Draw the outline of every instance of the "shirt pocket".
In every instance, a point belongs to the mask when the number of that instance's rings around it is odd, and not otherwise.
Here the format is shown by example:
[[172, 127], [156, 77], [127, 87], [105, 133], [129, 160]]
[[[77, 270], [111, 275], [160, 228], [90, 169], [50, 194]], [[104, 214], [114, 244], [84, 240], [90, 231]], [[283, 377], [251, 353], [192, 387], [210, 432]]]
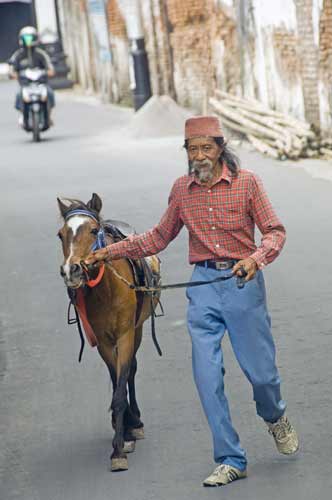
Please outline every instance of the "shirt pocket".
[[220, 216], [221, 217], [220, 222], [222, 228], [226, 230], [237, 230], [241, 229], [245, 226], [246, 220], [246, 214], [245, 205], [238, 203], [228, 203], [224, 205], [223, 204]]

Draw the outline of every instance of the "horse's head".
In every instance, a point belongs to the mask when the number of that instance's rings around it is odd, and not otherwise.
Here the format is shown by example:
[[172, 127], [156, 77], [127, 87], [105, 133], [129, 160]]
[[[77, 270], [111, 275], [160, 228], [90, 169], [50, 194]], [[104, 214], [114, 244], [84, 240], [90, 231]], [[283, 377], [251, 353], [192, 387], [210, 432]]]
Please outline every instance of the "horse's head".
[[79, 200], [67, 199], [57, 199], [59, 208], [64, 224], [57, 234], [62, 242], [64, 261], [60, 268], [60, 273], [64, 280], [67, 287], [72, 288], [77, 288], [83, 285], [86, 280], [86, 276], [82, 267], [81, 263], [90, 253], [96, 241], [100, 225], [100, 213], [102, 206], [102, 202], [100, 198], [97, 194], [93, 193], [91, 200], [85, 204]]

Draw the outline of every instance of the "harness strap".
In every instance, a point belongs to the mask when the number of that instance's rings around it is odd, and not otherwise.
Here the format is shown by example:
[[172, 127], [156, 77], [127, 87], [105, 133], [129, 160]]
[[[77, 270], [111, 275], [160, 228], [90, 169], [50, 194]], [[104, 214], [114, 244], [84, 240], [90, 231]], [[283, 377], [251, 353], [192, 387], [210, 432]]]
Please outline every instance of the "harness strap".
[[[75, 306], [75, 302], [73, 297], [71, 297], [70, 300], [68, 308], [67, 317], [67, 321], [68, 325], [78, 324], [77, 325], [81, 342], [81, 344], [78, 361], [81, 363], [82, 358], [85, 345], [84, 335], [83, 333], [79, 315], [77, 310]], [[70, 313], [72, 307], [74, 307], [75, 317], [73, 318]]]
[[92, 219], [96, 222], [98, 222], [97, 218], [93, 215], [90, 211], [82, 209], [74, 209], [67, 213], [65, 217], [65, 221], [66, 221], [71, 217], [77, 215], [81, 215], [86, 216]]

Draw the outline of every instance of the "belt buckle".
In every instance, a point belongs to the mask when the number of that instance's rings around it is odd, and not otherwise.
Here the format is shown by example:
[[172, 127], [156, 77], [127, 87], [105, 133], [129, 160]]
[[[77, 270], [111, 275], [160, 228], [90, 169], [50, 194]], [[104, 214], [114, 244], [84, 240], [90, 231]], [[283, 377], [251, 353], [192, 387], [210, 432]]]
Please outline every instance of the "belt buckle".
[[215, 264], [217, 270], [226, 270], [232, 267], [230, 261], [216, 261]]

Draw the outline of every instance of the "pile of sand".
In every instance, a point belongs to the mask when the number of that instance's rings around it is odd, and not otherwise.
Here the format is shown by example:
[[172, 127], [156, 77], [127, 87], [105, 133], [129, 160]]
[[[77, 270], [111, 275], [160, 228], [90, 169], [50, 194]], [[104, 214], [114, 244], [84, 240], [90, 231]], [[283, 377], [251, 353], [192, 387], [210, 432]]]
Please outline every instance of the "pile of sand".
[[193, 115], [193, 113], [181, 107], [169, 96], [164, 95], [162, 96], [153, 96], [136, 112], [125, 131], [126, 135], [134, 139], [138, 139], [152, 137], [157, 137], [178, 136], [184, 134], [184, 128], [185, 120]]

